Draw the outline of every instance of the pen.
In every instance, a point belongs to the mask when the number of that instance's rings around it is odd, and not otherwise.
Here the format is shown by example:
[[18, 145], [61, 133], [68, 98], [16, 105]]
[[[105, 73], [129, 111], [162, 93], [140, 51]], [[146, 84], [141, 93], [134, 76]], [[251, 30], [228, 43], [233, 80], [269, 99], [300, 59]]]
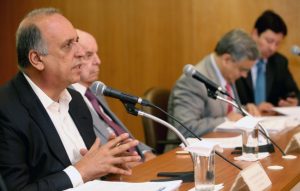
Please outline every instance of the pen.
[[166, 187], [164, 185], [163, 187], [159, 187], [156, 191], [163, 191]]

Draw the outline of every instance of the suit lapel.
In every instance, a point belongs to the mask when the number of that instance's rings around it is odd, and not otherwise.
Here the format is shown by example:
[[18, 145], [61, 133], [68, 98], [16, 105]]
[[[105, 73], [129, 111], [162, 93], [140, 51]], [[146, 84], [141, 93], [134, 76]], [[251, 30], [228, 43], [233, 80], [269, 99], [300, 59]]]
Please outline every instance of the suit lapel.
[[91, 147], [95, 140], [95, 134], [93, 130], [92, 123], [92, 119], [89, 111], [87, 106], [81, 96], [77, 91], [75, 94], [75, 90], [72, 90], [68, 89], [68, 90], [72, 97], [72, 99], [69, 105], [69, 112], [81, 136], [88, 149]]
[[[218, 77], [217, 76], [216, 72], [213, 66], [213, 64], [209, 55], [208, 57], [205, 58], [207, 59], [205, 59], [203, 68], [205, 72], [204, 75], [208, 77], [211, 80], [217, 84], [220, 85], [221, 83]], [[222, 109], [222, 113], [225, 114], [227, 113], [227, 104], [220, 104], [220, 105]], [[211, 99], [210, 97], [209, 99]]]
[[246, 83], [252, 93], [253, 91], [253, 83], [251, 71], [250, 71], [247, 76], [246, 81]]
[[21, 102], [27, 110], [32, 119], [41, 130], [42, 131], [47, 142], [48, 142], [49, 148], [57, 159], [65, 166], [67, 166], [71, 164], [64, 147], [58, 134], [47, 112], [38, 98], [34, 92], [25, 78], [22, 73], [19, 73], [13, 82], [15, 86], [17, 92], [20, 97]]
[[98, 137], [100, 137], [101, 143], [104, 144], [106, 143], [106, 139], [109, 135], [109, 134], [108, 130], [105, 129], [106, 127], [105, 123], [101, 120], [99, 116], [93, 109], [89, 108], [90, 112], [92, 116], [93, 121], [93, 125], [95, 132]]

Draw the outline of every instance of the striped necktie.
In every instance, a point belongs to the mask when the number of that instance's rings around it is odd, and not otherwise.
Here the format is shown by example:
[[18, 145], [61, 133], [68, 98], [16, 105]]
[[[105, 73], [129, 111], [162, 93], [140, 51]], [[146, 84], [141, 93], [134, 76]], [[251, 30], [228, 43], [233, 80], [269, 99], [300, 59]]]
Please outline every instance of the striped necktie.
[[102, 108], [98, 101], [96, 96], [92, 93], [90, 89], [87, 89], [85, 95], [91, 103], [93, 107], [101, 119], [102, 118], [105, 122], [105, 123], [115, 131], [116, 135], [119, 135], [123, 133], [125, 133], [127, 132], [123, 129], [113, 121], [104, 113], [103, 109], [99, 109]]

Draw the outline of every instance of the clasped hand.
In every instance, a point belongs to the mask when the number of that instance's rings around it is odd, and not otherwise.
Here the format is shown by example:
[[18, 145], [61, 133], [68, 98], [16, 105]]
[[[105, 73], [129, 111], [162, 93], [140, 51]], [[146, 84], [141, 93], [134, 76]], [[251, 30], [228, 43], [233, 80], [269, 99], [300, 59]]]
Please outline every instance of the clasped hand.
[[135, 152], [130, 153], [126, 152], [131, 148], [137, 146], [139, 142], [135, 140], [130, 139], [128, 133], [125, 133], [108, 141], [106, 144], [102, 145], [100, 143], [100, 139], [96, 137], [96, 140], [90, 149], [91, 150], [81, 150], [81, 154], [83, 155], [82, 159], [74, 165], [81, 175], [84, 182], [90, 181], [108, 174], [130, 175], [132, 173], [131, 169], [127, 167], [126, 163], [139, 161], [142, 158]]

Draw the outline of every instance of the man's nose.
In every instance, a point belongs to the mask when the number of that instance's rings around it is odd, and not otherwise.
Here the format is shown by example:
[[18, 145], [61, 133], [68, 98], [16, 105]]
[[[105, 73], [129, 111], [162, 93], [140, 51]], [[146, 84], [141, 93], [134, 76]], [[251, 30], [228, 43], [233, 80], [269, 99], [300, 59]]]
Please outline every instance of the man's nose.
[[76, 47], [75, 54], [76, 57], [80, 57], [80, 58], [84, 56], [84, 50], [83, 49], [77, 41], [75, 44]]

